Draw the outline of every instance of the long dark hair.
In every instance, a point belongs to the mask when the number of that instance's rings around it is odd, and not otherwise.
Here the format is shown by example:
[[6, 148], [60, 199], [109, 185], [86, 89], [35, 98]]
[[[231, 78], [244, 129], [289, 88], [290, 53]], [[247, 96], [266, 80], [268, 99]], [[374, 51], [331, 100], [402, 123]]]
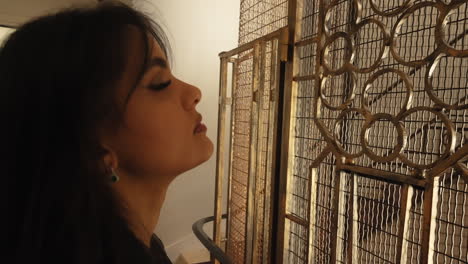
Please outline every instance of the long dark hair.
[[109, 176], [103, 168], [102, 158], [105, 153], [99, 143], [98, 131], [107, 123], [116, 128], [120, 123], [125, 106], [133, 90], [128, 95], [124, 105], [116, 100], [116, 84], [123, 72], [128, 52], [125, 28], [131, 25], [139, 29], [142, 37], [141, 43], [146, 55], [141, 64], [140, 79], [150, 55], [149, 38], [154, 36], [167, 55], [169, 46], [167, 39], [160, 27], [145, 15], [123, 4], [115, 2], [105, 2], [92, 6], [69, 9], [53, 14], [38, 18], [19, 27], [0, 48], [0, 134], [0, 177], [2, 213], [0, 217], [1, 240], [7, 243], [0, 257], [2, 263], [122, 263], [135, 258], [129, 250], [137, 241], [130, 228], [116, 195], [110, 190]]

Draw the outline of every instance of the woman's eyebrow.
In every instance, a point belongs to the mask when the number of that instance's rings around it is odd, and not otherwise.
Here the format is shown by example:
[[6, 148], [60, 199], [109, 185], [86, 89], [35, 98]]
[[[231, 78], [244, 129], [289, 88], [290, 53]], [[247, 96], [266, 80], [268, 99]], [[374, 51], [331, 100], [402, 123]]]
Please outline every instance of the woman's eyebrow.
[[165, 69], [169, 67], [168, 66], [166, 60], [160, 57], [154, 57], [153, 59], [152, 57], [148, 65], [147, 71], [151, 69], [153, 67], [160, 67]]

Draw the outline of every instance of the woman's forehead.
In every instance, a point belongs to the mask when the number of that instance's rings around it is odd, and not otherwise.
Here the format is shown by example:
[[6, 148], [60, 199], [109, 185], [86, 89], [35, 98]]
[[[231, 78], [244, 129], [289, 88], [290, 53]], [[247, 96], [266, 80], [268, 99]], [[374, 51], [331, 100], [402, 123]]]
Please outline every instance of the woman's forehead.
[[[144, 65], [156, 57], [166, 59], [165, 53], [155, 38], [149, 33], [145, 33], [142, 32], [138, 27], [130, 25], [125, 30], [125, 38], [127, 43], [126, 48], [126, 54], [125, 65], [118, 86], [118, 97], [125, 98], [130, 93], [135, 85], [143, 76], [147, 70], [142, 68]], [[144, 46], [145, 37], [144, 33], [146, 37], [147, 44]], [[144, 52], [146, 48], [148, 52]]]
[[160, 45], [156, 39], [150, 34], [148, 34], [148, 41], [150, 42], [149, 45], [151, 48], [151, 58], [159, 57], [160, 58], [164, 58], [167, 62], [167, 59], [165, 53]]
[[147, 44], [148, 45], [143, 45], [143, 41], [146, 39], [143, 37], [143, 33], [141, 29], [133, 25], [129, 25], [126, 29], [126, 36], [129, 41], [130, 51], [130, 57], [135, 59], [140, 58], [145, 55], [144, 48], [145, 46], [148, 48], [149, 54], [147, 59], [151, 60], [151, 58], [158, 57], [163, 58], [167, 61], [166, 55], [163, 49], [155, 38], [151, 33], [147, 32], [145, 33], [146, 35]]

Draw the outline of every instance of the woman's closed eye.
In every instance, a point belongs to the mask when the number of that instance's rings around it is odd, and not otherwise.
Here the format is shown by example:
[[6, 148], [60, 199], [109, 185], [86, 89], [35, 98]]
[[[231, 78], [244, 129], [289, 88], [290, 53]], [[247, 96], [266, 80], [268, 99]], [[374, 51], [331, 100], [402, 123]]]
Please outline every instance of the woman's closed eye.
[[169, 86], [170, 86], [171, 82], [171, 80], [168, 81], [163, 83], [157, 84], [150, 84], [149, 87], [150, 89], [155, 90], [157, 91], [162, 90]]

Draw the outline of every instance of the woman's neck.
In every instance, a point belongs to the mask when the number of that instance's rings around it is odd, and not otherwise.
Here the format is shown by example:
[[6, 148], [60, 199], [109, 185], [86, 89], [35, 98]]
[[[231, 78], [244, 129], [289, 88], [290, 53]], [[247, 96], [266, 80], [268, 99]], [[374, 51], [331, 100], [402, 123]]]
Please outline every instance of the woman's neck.
[[137, 238], [141, 240], [146, 246], [150, 247], [151, 238], [159, 220], [160, 212], [164, 202], [169, 183], [156, 182], [154, 181], [150, 183], [142, 181], [131, 180], [132, 177], [121, 176], [119, 181], [113, 184], [112, 186], [119, 196], [123, 203], [127, 219], [129, 221], [130, 227], [135, 234]]

